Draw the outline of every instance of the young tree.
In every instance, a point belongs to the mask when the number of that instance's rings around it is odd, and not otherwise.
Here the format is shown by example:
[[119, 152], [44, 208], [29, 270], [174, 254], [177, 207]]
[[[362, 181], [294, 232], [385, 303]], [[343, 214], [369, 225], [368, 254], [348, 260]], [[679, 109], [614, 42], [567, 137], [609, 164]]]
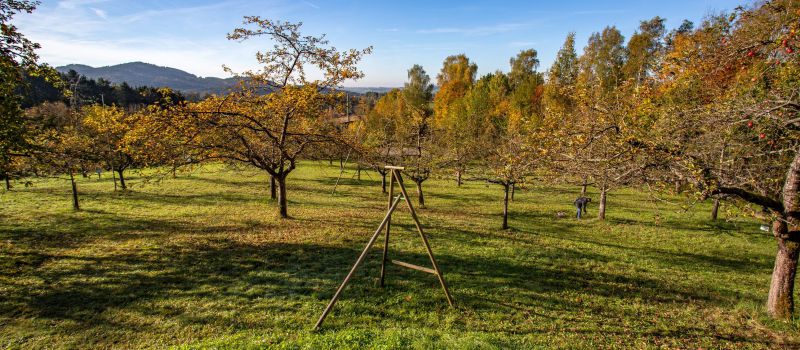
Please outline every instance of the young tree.
[[544, 88], [544, 105], [548, 114], [557, 115], [560, 119], [565, 119], [571, 116], [574, 111], [576, 94], [575, 88], [579, 71], [579, 65], [578, 58], [575, 48], [575, 33], [569, 33], [562, 47], [558, 52], [555, 61], [547, 73], [547, 81]]
[[[495, 107], [491, 102], [491, 97], [487, 93], [486, 89], [473, 86], [464, 96], [452, 102], [444, 112], [446, 116], [438, 116], [438, 122], [436, 128], [439, 138], [439, 143], [437, 152], [441, 157], [442, 165], [455, 168], [457, 185], [461, 186], [463, 177], [466, 173], [468, 164], [486, 154], [486, 150], [490, 147], [486, 133], [491, 127], [487, 121]], [[503, 94], [503, 101], [507, 102]]]
[[[563, 45], [559, 51], [553, 64], [547, 72], [547, 80], [544, 86], [543, 105], [544, 115], [551, 120], [556, 122], [552, 134], [565, 139], [572, 137], [572, 133], [563, 133], [568, 129], [574, 129], [576, 125], [578, 94], [577, 85], [580, 68], [577, 54], [575, 50], [575, 32], [568, 34]], [[582, 189], [581, 196], [586, 196], [586, 189], [589, 184], [586, 174], [582, 176]], [[569, 168], [568, 163], [553, 162], [550, 167], [565, 169]], [[575, 171], [563, 171], [562, 174], [572, 180]], [[568, 147], [562, 144], [563, 149]]]
[[439, 89], [435, 98], [436, 99], [434, 108], [436, 116], [445, 115], [444, 110], [454, 101], [464, 96], [475, 81], [477, 70], [477, 65], [470, 62], [469, 58], [463, 54], [449, 56], [444, 60], [442, 69], [437, 76], [437, 82]]
[[[248, 164], [265, 171], [274, 178], [278, 188], [279, 217], [288, 218], [287, 197], [287, 178], [296, 167], [298, 159], [311, 146], [335, 141], [333, 124], [324, 116], [324, 112], [336, 99], [338, 94], [333, 90], [346, 80], [362, 78], [363, 74], [356, 65], [372, 49], [340, 51], [330, 46], [324, 36], [303, 36], [300, 32], [301, 24], [276, 21], [249, 15], [244, 21], [246, 27], [236, 29], [227, 36], [231, 40], [244, 40], [265, 36], [275, 42], [272, 49], [257, 53], [256, 58], [262, 70], [245, 72], [239, 89], [225, 96], [215, 96], [191, 105], [179, 111], [180, 118], [164, 118], [163, 122], [171, 125], [170, 129], [184, 140], [193, 154], [193, 161], [217, 159]], [[312, 79], [305, 72], [310, 69], [319, 71], [322, 78]]]
[[470, 127], [466, 124], [458, 123], [469, 116], [465, 110], [464, 97], [474, 84], [478, 67], [463, 54], [446, 57], [440, 72], [437, 76], [437, 81], [439, 89], [434, 99], [434, 120], [431, 125], [442, 132], [441, 142], [448, 145], [442, 152], [444, 156], [444, 164], [454, 166], [457, 183], [460, 187], [467, 164], [474, 156], [473, 151], [474, 143], [463, 137], [462, 127]]
[[431, 105], [433, 86], [430, 82], [430, 78], [421, 66], [415, 64], [408, 72], [408, 79], [401, 93], [406, 113], [398, 130], [404, 142], [402, 154], [408, 177], [416, 184], [419, 206], [425, 209], [425, 204], [422, 183], [428, 179], [435, 165], [436, 159], [434, 152], [434, 131], [430, 124], [430, 119], [432, 112]]
[[648, 79], [658, 67], [658, 62], [662, 56], [663, 43], [665, 31], [664, 23], [664, 19], [657, 16], [647, 21], [641, 21], [639, 29], [630, 39], [627, 45], [627, 58], [622, 69], [625, 77], [632, 80], [632, 86], [637, 87]]
[[399, 133], [399, 124], [407, 113], [405, 103], [400, 89], [393, 89], [376, 101], [375, 105], [366, 115], [364, 119], [355, 123], [350, 129], [354, 140], [353, 144], [359, 145], [359, 151], [367, 163], [382, 176], [382, 192], [386, 194], [386, 179], [387, 171], [384, 165], [400, 164], [404, 143], [402, 137]]
[[74, 210], [80, 210], [79, 195], [75, 175], [83, 169], [94, 168], [98, 163], [95, 157], [92, 142], [88, 135], [82, 122], [80, 114], [68, 108], [62, 103], [45, 103], [27, 111], [26, 125], [27, 141], [30, 145], [29, 155], [34, 161], [34, 173], [43, 176], [51, 176], [58, 177], [66, 174], [71, 183], [72, 205]]
[[637, 117], [643, 114], [635, 110], [638, 105], [633, 103], [636, 99], [626, 94], [630, 85], [625, 79], [623, 72], [626, 56], [623, 37], [615, 27], [607, 27], [600, 33], [595, 33], [591, 36], [583, 54], [580, 58], [580, 69], [577, 81], [577, 102], [570, 130], [559, 147], [563, 157], [558, 164], [564, 172], [583, 178], [592, 180], [600, 191], [598, 219], [605, 219], [608, 191], [616, 186], [628, 184], [644, 169], [638, 164], [632, 162], [633, 148], [626, 143], [626, 135], [634, 130], [638, 122]]
[[517, 56], [510, 59], [510, 63], [511, 69], [508, 75], [509, 95], [509, 114], [508, 127], [510, 133], [515, 133], [522, 132], [523, 124], [528, 123], [538, 124], [538, 120], [532, 120], [535, 118], [541, 118], [543, 115], [542, 101], [544, 90], [543, 84], [544, 80], [543, 75], [537, 71], [539, 65], [538, 54], [536, 50], [528, 49], [518, 53]]
[[548, 165], [546, 151], [553, 139], [552, 134], [554, 126], [542, 111], [543, 82], [542, 73], [537, 72], [538, 64], [537, 51], [530, 49], [521, 51], [518, 55], [510, 60], [511, 69], [508, 76], [498, 72], [483, 78], [478, 82], [473, 90], [479, 95], [484, 95], [488, 97], [490, 107], [488, 117], [483, 124], [490, 126], [487, 134], [487, 141], [483, 142], [488, 153], [485, 158], [487, 181], [503, 186], [504, 192], [502, 229], [508, 229], [508, 201], [513, 198], [514, 188]]
[[473, 121], [473, 134], [466, 135], [466, 139], [472, 144], [478, 153], [476, 159], [482, 159], [483, 175], [477, 179], [503, 186], [504, 193], [502, 218], [502, 229], [508, 229], [508, 207], [511, 189], [517, 184], [524, 181], [525, 176], [529, 175], [528, 162], [531, 158], [522, 150], [526, 147], [522, 141], [519, 125], [513, 125], [510, 121], [510, 106], [509, 101], [510, 89], [508, 77], [500, 71], [481, 78], [464, 97], [467, 107], [465, 115], [470, 116]]
[[86, 132], [91, 136], [96, 156], [103, 161], [108, 169], [117, 173], [121, 189], [126, 191], [127, 187], [125, 180], [124, 171], [135, 164], [135, 155], [131, 154], [131, 148], [126, 144], [137, 124], [136, 114], [126, 113], [120, 108], [115, 106], [108, 106], [94, 105], [82, 108], [83, 123], [86, 127]]

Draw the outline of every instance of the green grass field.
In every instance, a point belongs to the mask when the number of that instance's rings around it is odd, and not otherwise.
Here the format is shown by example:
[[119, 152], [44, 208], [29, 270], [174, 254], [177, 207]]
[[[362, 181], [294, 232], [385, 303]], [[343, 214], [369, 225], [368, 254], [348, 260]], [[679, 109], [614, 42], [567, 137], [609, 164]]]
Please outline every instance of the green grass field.
[[[769, 321], [764, 309], [776, 244], [752, 219], [737, 218], [715, 223], [709, 222], [710, 203], [700, 203], [684, 213], [678, 205], [652, 200], [646, 192], [621, 190], [610, 193], [607, 222], [595, 221], [596, 205], [592, 202], [588, 219], [555, 218], [556, 210], [573, 214], [571, 203], [579, 187], [530, 187], [518, 192], [511, 206], [510, 230], [500, 230], [502, 187], [473, 182], [457, 188], [454, 181], [433, 179], [425, 183], [427, 209], [418, 211], [457, 305], [450, 309], [434, 276], [390, 265], [385, 289], [378, 288], [381, 243], [376, 245], [319, 333], [310, 329], [383, 216], [386, 204], [376, 173], [364, 173], [360, 182], [347, 173], [335, 196], [330, 194], [339, 168], [308, 161], [289, 177], [289, 220], [278, 220], [274, 202], [269, 200], [267, 176], [255, 171], [236, 171], [215, 165], [157, 183], [145, 183], [133, 174], [128, 192], [114, 192], [111, 178], [79, 180], [83, 211], [72, 212], [67, 180], [35, 180], [33, 188], [20, 185], [0, 196], [0, 347], [7, 348], [385, 348], [798, 348], [800, 339], [796, 323]], [[391, 257], [428, 266], [406, 208], [394, 216]]]

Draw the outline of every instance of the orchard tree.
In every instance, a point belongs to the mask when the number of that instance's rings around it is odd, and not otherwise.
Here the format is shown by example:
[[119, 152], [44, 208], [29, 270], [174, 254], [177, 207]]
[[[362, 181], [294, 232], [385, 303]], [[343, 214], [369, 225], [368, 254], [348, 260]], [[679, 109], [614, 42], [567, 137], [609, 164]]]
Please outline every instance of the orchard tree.
[[437, 159], [435, 151], [436, 140], [434, 130], [431, 126], [433, 87], [429, 76], [420, 65], [414, 65], [408, 72], [408, 79], [401, 93], [405, 113], [397, 130], [402, 140], [401, 155], [409, 178], [415, 183], [418, 195], [418, 203], [421, 208], [425, 208], [425, 202], [422, 184], [430, 177], [432, 171], [436, 166]]
[[[568, 34], [562, 47], [558, 52], [555, 60], [547, 73], [547, 80], [544, 86], [543, 104], [545, 117], [557, 122], [552, 130], [554, 138], [571, 139], [577, 126], [577, 103], [579, 99], [577, 86], [580, 64], [575, 48], [575, 32]], [[572, 181], [576, 169], [570, 167], [570, 162], [553, 162], [550, 168], [563, 169], [561, 174]], [[587, 174], [581, 174], [582, 182], [581, 196], [585, 196], [588, 183]], [[571, 143], [556, 144], [566, 150], [571, 152], [575, 146]], [[569, 128], [573, 133], [565, 133]], [[551, 155], [557, 153], [552, 151]]]
[[465, 135], [465, 139], [471, 142], [476, 152], [476, 159], [480, 159], [482, 175], [474, 178], [503, 186], [504, 192], [502, 229], [508, 229], [508, 207], [511, 190], [515, 185], [522, 182], [528, 173], [528, 162], [530, 158], [523, 150], [525, 146], [518, 126], [512, 127], [510, 121], [510, 112], [509, 101], [510, 89], [508, 77], [500, 71], [482, 77], [472, 88], [463, 99], [467, 103], [466, 115], [472, 116], [473, 124], [473, 134]]
[[6, 185], [6, 189], [10, 188], [10, 179], [20, 174], [15, 173], [19, 166], [20, 161], [14, 158], [25, 156], [30, 156], [31, 145], [27, 139], [31, 136], [26, 134], [25, 120], [23, 111], [20, 105], [22, 100], [19, 93], [24, 87], [22, 83], [26, 75], [43, 77], [47, 80], [53, 82], [58, 81], [56, 72], [47, 66], [40, 66], [37, 62], [38, 56], [35, 52], [40, 46], [26, 38], [12, 22], [14, 16], [21, 13], [33, 13], [39, 1], [13, 0], [1, 0], [0, 5], [0, 174]]
[[479, 80], [467, 96], [472, 99], [475, 106], [484, 106], [484, 118], [481, 123], [482, 134], [473, 137], [484, 151], [480, 157], [484, 172], [483, 179], [491, 183], [502, 185], [504, 192], [502, 229], [508, 229], [509, 202], [513, 197], [515, 187], [526, 182], [528, 178], [536, 175], [537, 171], [547, 167], [547, 150], [553, 140], [552, 134], [554, 126], [545, 116], [541, 107], [542, 102], [543, 84], [542, 75], [537, 71], [538, 63], [536, 50], [524, 50], [510, 60], [511, 69], [508, 75], [498, 72], [485, 76]]
[[600, 192], [598, 218], [605, 219], [608, 192], [614, 187], [631, 184], [646, 167], [633, 162], [635, 148], [627, 143], [627, 135], [636, 131], [639, 125], [641, 117], [648, 112], [637, 110], [648, 105], [634, 103], [636, 98], [627, 94], [630, 89], [631, 82], [626, 81], [623, 69], [626, 57], [623, 36], [615, 27], [607, 27], [600, 33], [595, 33], [591, 36], [582, 56], [579, 60], [580, 67], [576, 86], [577, 96], [576, 105], [569, 131], [559, 146], [559, 151], [562, 155], [558, 165], [563, 172], [583, 178], [592, 180]]
[[[249, 16], [244, 19], [245, 27], [236, 29], [227, 36], [231, 40], [244, 40], [268, 36], [273, 42], [273, 48], [257, 53], [256, 60], [263, 67], [257, 71], [249, 71], [242, 74], [243, 81], [238, 89], [224, 96], [215, 96], [177, 110], [179, 117], [170, 118], [172, 111], [164, 113], [163, 123], [170, 125], [169, 131], [183, 140], [194, 161], [205, 160], [220, 160], [248, 164], [264, 171], [274, 178], [278, 188], [279, 216], [289, 218], [287, 203], [287, 178], [296, 167], [299, 159], [309, 148], [336, 141], [335, 129], [324, 113], [341, 95], [334, 90], [344, 81], [361, 78], [364, 74], [356, 68], [358, 63], [371, 49], [340, 51], [330, 46], [324, 36], [305, 36], [300, 33], [301, 23], [290, 23]], [[320, 74], [320, 78], [309, 78], [307, 70], [315, 70]]]
[[503, 89], [492, 95], [489, 94], [488, 83], [483, 84], [479, 81], [476, 85], [472, 86], [464, 96], [452, 102], [444, 112], [445, 116], [438, 116], [436, 128], [440, 138], [438, 147], [443, 166], [455, 168], [457, 185], [461, 186], [463, 177], [466, 173], [468, 164], [485, 156], [490, 147], [488, 133], [492, 128], [491, 118], [500, 110], [507, 111], [507, 81], [503, 81]]
[[91, 136], [95, 155], [104, 162], [107, 168], [118, 174], [121, 189], [126, 191], [127, 187], [125, 180], [124, 171], [135, 164], [135, 155], [130, 152], [131, 150], [126, 143], [137, 123], [136, 115], [124, 112], [121, 108], [114, 106], [93, 105], [85, 107], [81, 111], [86, 132]]
[[39, 106], [29, 109], [26, 114], [26, 131], [30, 147], [29, 156], [34, 167], [33, 173], [41, 176], [61, 178], [65, 174], [70, 181], [72, 197], [72, 206], [75, 211], [80, 210], [79, 194], [75, 176], [84, 169], [95, 168], [98, 164], [91, 140], [82, 121], [81, 114], [70, 109], [61, 102], [53, 103], [47, 102]]
[[738, 9], [731, 16], [716, 16], [709, 19], [696, 30], [674, 35], [661, 72], [660, 103], [660, 117], [651, 129], [651, 135], [634, 140], [654, 158], [671, 160], [665, 167], [685, 177], [701, 197], [720, 195], [755, 205], [757, 211], [766, 210], [772, 220], [772, 231], [778, 247], [767, 304], [767, 311], [776, 318], [791, 318], [794, 306], [793, 293], [800, 246], [800, 81], [800, 61], [796, 53], [800, 20], [800, 4], [790, 0], [777, 0]]

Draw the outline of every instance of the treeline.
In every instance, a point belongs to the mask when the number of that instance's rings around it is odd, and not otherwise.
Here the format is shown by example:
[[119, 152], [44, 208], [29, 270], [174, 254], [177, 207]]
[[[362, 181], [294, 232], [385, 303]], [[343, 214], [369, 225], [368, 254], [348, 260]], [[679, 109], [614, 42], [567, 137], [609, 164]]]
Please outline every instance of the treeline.
[[[59, 83], [55, 83], [42, 76], [34, 74], [24, 74], [24, 82], [17, 87], [17, 92], [22, 98], [21, 104], [24, 109], [40, 105], [46, 102], [62, 102], [70, 106], [78, 108], [85, 105], [102, 104], [130, 108], [140, 107], [156, 103], [161, 97], [160, 87], [151, 87], [147, 86], [133, 87], [126, 83], [114, 84], [102, 78], [94, 79], [88, 78], [79, 74], [74, 69], [66, 73], [58, 73]], [[186, 100], [197, 101], [206, 97], [205, 95], [193, 94], [185, 95], [180, 92], [172, 90], [170, 98], [174, 101], [182, 101]]]
[[419, 204], [424, 207], [422, 184], [432, 174], [449, 168], [459, 186], [464, 178], [500, 184], [504, 190], [503, 229], [508, 227], [508, 205], [516, 186], [534, 182], [568, 182], [578, 180], [581, 186], [594, 185], [600, 190], [598, 218], [605, 219], [607, 193], [615, 187], [643, 183], [643, 173], [634, 169], [637, 165], [623, 145], [618, 123], [639, 98], [658, 83], [665, 55], [676, 50], [673, 42], [692, 33], [694, 24], [685, 21], [680, 27], [667, 33], [663, 18], [656, 17], [641, 23], [639, 29], [627, 42], [616, 27], [609, 27], [591, 36], [581, 55], [577, 53], [574, 32], [568, 35], [552, 66], [546, 71], [539, 71], [538, 51], [531, 49], [523, 50], [509, 60], [508, 72], [497, 71], [477, 78], [477, 65], [464, 54], [447, 57], [436, 79], [439, 90], [434, 96], [432, 80], [420, 65], [408, 70], [408, 81], [402, 89], [392, 90], [375, 102], [365, 100], [363, 109], [368, 110], [366, 119], [354, 126], [353, 137], [362, 150], [363, 160], [379, 171], [382, 163], [405, 164], [418, 188]]
[[376, 102], [365, 120], [351, 128], [351, 140], [361, 148], [362, 162], [379, 170], [384, 163], [401, 164], [417, 186], [420, 206], [425, 205], [422, 184], [433, 174], [453, 174], [457, 184], [466, 179], [498, 183], [503, 190], [503, 228], [508, 226], [508, 204], [515, 187], [529, 184], [570, 183], [580, 187], [595, 186], [599, 191], [598, 219], [605, 219], [609, 194], [621, 186], [641, 186], [653, 190], [685, 193], [696, 199], [723, 199], [749, 204], [754, 216], [771, 221], [778, 248], [767, 308], [771, 315], [783, 318], [792, 316], [794, 279], [800, 252], [800, 62], [796, 53], [800, 26], [800, 2], [788, 0], [774, 0], [737, 8], [733, 13], [710, 16], [697, 26], [687, 21], [669, 32], [662, 17], [643, 21], [628, 40], [613, 25], [591, 35], [580, 52], [573, 33], [567, 37], [553, 65], [544, 72], [538, 71], [537, 51], [529, 49], [510, 59], [510, 70], [476, 77], [477, 65], [464, 55], [447, 56], [436, 78], [440, 90], [434, 95], [429, 75], [419, 66], [410, 67], [404, 88], [391, 91]]

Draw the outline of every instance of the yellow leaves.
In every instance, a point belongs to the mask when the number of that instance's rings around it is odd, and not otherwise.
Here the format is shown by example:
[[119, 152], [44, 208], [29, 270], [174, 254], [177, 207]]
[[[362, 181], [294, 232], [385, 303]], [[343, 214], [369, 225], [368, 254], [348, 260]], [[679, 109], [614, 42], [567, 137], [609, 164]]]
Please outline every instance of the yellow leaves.
[[128, 125], [127, 115], [119, 108], [115, 106], [109, 106], [94, 105], [85, 107], [80, 111], [83, 115], [83, 124], [92, 128], [99, 133], [112, 133], [114, 134], [123, 133], [131, 127]]

